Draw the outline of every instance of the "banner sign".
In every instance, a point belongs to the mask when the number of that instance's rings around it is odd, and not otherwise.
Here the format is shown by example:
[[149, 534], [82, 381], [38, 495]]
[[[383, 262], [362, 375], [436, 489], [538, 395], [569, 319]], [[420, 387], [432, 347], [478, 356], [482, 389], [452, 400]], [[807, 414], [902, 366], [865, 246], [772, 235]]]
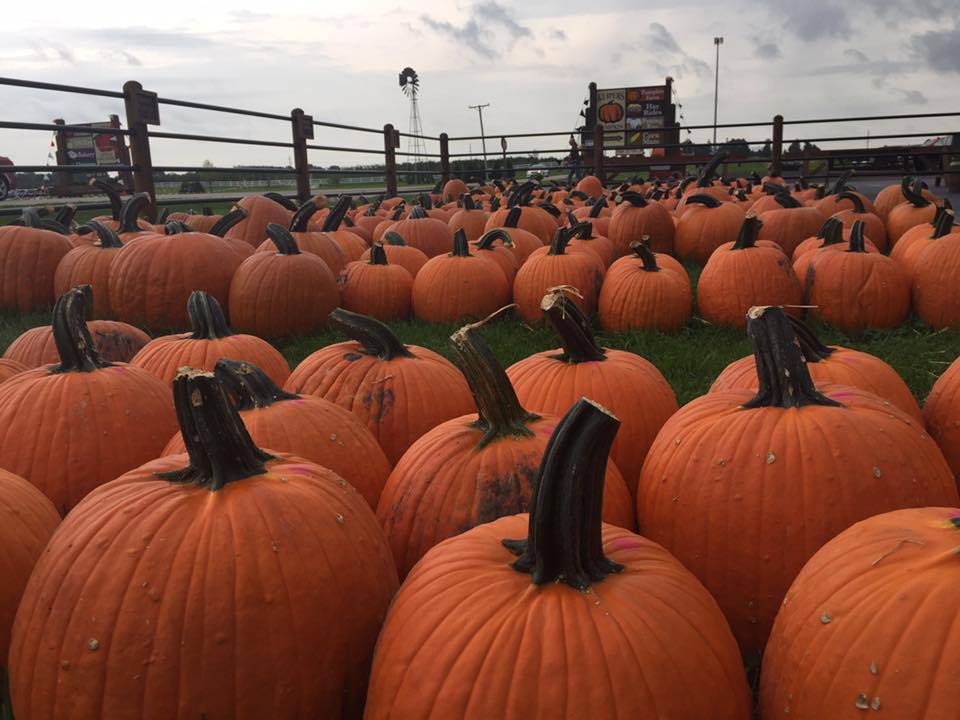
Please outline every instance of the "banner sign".
[[604, 147], [616, 148], [621, 147], [640, 147], [664, 143], [664, 128], [670, 99], [666, 85], [597, 90], [596, 113], [596, 123], [604, 128]]

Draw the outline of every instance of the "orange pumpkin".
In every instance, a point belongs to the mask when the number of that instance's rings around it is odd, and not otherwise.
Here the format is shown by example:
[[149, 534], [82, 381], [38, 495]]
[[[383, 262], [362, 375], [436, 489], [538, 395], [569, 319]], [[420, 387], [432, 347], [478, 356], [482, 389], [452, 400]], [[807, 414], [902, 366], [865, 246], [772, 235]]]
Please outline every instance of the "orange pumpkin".
[[918, 179], [911, 186], [908, 178], [904, 178], [901, 188], [902, 194], [906, 201], [899, 204], [889, 211], [886, 222], [887, 232], [890, 248], [894, 248], [902, 235], [914, 226], [932, 221], [936, 214], [936, 204], [922, 193], [922, 181]]
[[611, 101], [599, 106], [597, 113], [600, 121], [604, 123], [616, 123], [623, 119], [624, 115], [624, 111], [623, 107], [620, 103]]
[[923, 418], [931, 435], [941, 448], [954, 474], [960, 479], [960, 359], [953, 362], [935, 382], [924, 405]]
[[455, 233], [461, 229], [465, 230], [469, 242], [477, 241], [484, 232], [488, 215], [486, 211], [476, 205], [469, 194], [463, 194], [462, 199], [463, 206], [451, 215], [448, 225], [451, 231]]
[[634, 255], [621, 258], [612, 264], [603, 281], [598, 302], [598, 313], [601, 326], [609, 332], [625, 332], [638, 329], [654, 329], [664, 332], [676, 331], [690, 320], [692, 312], [692, 291], [690, 282], [684, 267], [668, 255], [653, 253], [645, 243], [635, 243]]
[[0, 228], [0, 306], [0, 310], [15, 311], [22, 313], [43, 311], [53, 303], [55, 298], [54, 289], [56, 269], [61, 261], [70, 251], [72, 246], [65, 236], [42, 227], [6, 225]]
[[400, 264], [389, 264], [384, 246], [377, 242], [368, 252], [370, 256], [366, 259], [350, 263], [338, 279], [340, 290], [342, 307], [350, 311], [371, 316], [383, 321], [406, 318], [409, 314], [414, 281], [409, 271]]
[[945, 208], [938, 208], [936, 216], [931, 223], [923, 223], [908, 230], [904, 233], [891, 252], [889, 257], [900, 265], [909, 277], [913, 278], [915, 267], [920, 256], [931, 244], [947, 235], [956, 232], [960, 232], [960, 228], [954, 226], [955, 216], [952, 210]]
[[881, 252], [886, 252], [888, 246], [886, 228], [883, 220], [872, 212], [868, 210], [861, 195], [851, 192], [844, 192], [835, 196], [839, 200], [847, 200], [854, 206], [850, 209], [841, 210], [831, 215], [843, 223], [843, 228], [851, 228], [855, 221], [859, 220], [865, 223], [865, 234], [877, 248]]
[[[289, 230], [301, 252], [315, 255], [321, 258], [326, 264], [335, 277], [344, 269], [348, 261], [346, 253], [327, 233], [317, 230], [310, 229], [310, 220], [319, 208], [316, 199], [312, 199], [301, 205], [298, 209], [290, 223]], [[266, 240], [257, 248], [257, 252], [276, 253], [276, 247], [272, 239], [265, 234]]]
[[935, 329], [952, 328], [960, 328], [960, 295], [956, 291], [956, 280], [960, 275], [960, 233], [949, 233], [937, 239], [917, 254], [912, 274], [912, 292], [914, 309], [923, 321]]
[[[401, 266], [414, 278], [429, 259], [423, 251], [407, 245], [403, 237], [392, 231], [383, 233], [380, 243], [389, 264]], [[366, 251], [360, 259], [362, 261], [369, 261], [372, 256], [372, 248]]]
[[77, 285], [89, 285], [93, 294], [94, 316], [102, 318], [111, 316], [108, 285], [110, 265], [122, 245], [119, 238], [113, 230], [98, 222], [92, 221], [90, 225], [99, 239], [97, 243], [80, 245], [70, 250], [59, 262], [54, 277], [54, 291], [58, 297]]
[[684, 260], [704, 264], [715, 250], [726, 243], [735, 241], [745, 216], [744, 210], [734, 203], [720, 201], [713, 196], [699, 193], [685, 196], [685, 205], [676, 227], [674, 242], [674, 248], [678, 256]]
[[522, 266], [530, 255], [544, 246], [538, 236], [529, 231], [519, 227], [521, 216], [521, 207], [512, 207], [503, 218], [502, 225], [494, 227], [487, 226], [484, 232], [492, 232], [496, 230], [502, 230], [509, 234], [518, 263]]
[[642, 242], [644, 236], [648, 236], [651, 250], [660, 253], [672, 253], [674, 248], [675, 225], [669, 211], [657, 202], [648, 202], [640, 193], [626, 192], [621, 195], [621, 203], [612, 214], [608, 231], [608, 236], [615, 246], [620, 257], [629, 254], [632, 242]]
[[229, 230], [226, 237], [242, 240], [256, 249], [266, 238], [266, 228], [269, 223], [277, 223], [287, 227], [297, 209], [290, 201], [274, 193], [262, 194], [243, 197], [237, 205], [245, 211], [246, 216]]

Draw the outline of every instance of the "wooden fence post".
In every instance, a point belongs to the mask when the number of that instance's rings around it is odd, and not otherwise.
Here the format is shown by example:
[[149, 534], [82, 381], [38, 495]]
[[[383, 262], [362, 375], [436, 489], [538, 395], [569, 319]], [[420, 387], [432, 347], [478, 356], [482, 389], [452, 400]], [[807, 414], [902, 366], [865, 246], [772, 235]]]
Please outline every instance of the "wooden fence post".
[[384, 145], [386, 193], [387, 197], [393, 197], [397, 195], [397, 175], [395, 150], [399, 143], [399, 138], [392, 124], [384, 124]]
[[312, 195], [307, 146], [307, 139], [314, 139], [313, 117], [305, 114], [301, 108], [294, 108], [291, 113], [294, 165], [296, 172], [297, 199], [300, 204], [305, 203]]
[[134, 166], [133, 175], [134, 192], [147, 192], [151, 201], [150, 213], [155, 217], [156, 209], [156, 195], [148, 132], [148, 124], [160, 125], [156, 94], [144, 90], [138, 81], [128, 81], [123, 86], [124, 102], [130, 141], [130, 154]]
[[593, 139], [593, 173], [603, 184], [605, 181], [604, 162], [603, 147], [604, 149], [603, 127], [598, 123], [594, 126]]
[[772, 177], [782, 175], [783, 137], [783, 115], [776, 115], [773, 119], [773, 128], [772, 135], [771, 156], [769, 173]]
[[445, 184], [450, 180], [449, 141], [448, 134], [444, 132], [440, 134], [439, 139], [440, 154], [441, 176], [442, 183]]

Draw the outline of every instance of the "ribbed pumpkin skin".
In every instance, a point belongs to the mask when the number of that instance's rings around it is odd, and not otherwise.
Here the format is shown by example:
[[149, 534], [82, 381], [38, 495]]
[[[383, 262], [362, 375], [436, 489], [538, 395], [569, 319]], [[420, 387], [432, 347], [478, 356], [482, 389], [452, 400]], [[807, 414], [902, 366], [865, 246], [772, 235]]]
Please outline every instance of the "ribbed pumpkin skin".
[[946, 459], [955, 475], [960, 479], [960, 360], [955, 360], [935, 382], [923, 408], [923, 416], [928, 430], [943, 452]]
[[596, 311], [598, 297], [604, 275], [601, 260], [593, 253], [569, 251], [562, 255], [535, 255], [522, 264], [513, 283], [513, 300], [517, 305], [517, 317], [527, 322], [542, 322], [540, 302], [549, 289], [563, 285], [575, 287], [582, 297], [570, 297], [588, 317]]
[[338, 279], [342, 307], [351, 311], [371, 316], [383, 321], [406, 318], [410, 312], [414, 280], [406, 268], [398, 264], [371, 264], [367, 259], [350, 263]]
[[614, 244], [620, 256], [629, 254], [631, 242], [642, 242], [645, 235], [649, 237], [650, 248], [656, 253], [672, 253], [674, 249], [675, 225], [672, 216], [668, 210], [658, 203], [650, 202], [644, 207], [637, 207], [623, 201], [614, 211], [611, 217], [607, 235]]
[[408, 577], [393, 603], [378, 644], [367, 702], [367, 719], [426, 720], [487, 720], [494, 718], [505, 720], [614, 720], [665, 718], [680, 720], [748, 720], [751, 705], [743, 682], [741, 658], [713, 599], [686, 569], [658, 545], [611, 524], [603, 527], [604, 555], [626, 567], [622, 573], [610, 575], [583, 593], [560, 583], [531, 586], [530, 577], [509, 567], [516, 557], [500, 544], [502, 539], [527, 537], [527, 516], [506, 517], [476, 528], [434, 547]]
[[170, 329], [188, 326], [187, 301], [192, 291], [205, 290], [226, 308], [231, 280], [242, 259], [230, 244], [215, 236], [192, 232], [166, 236], [148, 236], [126, 245], [116, 255], [110, 268], [109, 287], [111, 308], [119, 319], [153, 329]]
[[66, 513], [94, 488], [158, 455], [176, 429], [176, 424], [170, 388], [145, 371], [127, 364], [118, 363], [92, 372], [70, 372], [51, 374], [48, 367], [38, 368], [18, 375], [0, 386], [0, 466], [28, 480], [48, 496], [60, 513]]
[[[534, 436], [502, 438], [478, 448], [485, 432], [473, 426], [479, 415], [473, 413], [440, 424], [414, 442], [393, 469], [381, 495], [376, 514], [389, 541], [400, 578], [404, 577], [428, 550], [443, 540], [500, 517], [527, 511], [532, 488], [545, 448], [560, 417], [547, 415], [526, 425]], [[635, 522], [630, 494], [620, 471], [612, 462], [608, 464], [604, 491], [604, 520], [612, 524], [633, 529]]]
[[11, 656], [11, 689], [17, 713], [26, 718], [116, 719], [225, 718], [249, 719], [278, 718], [360, 717], [369, 660], [387, 605], [397, 586], [396, 574], [375, 518], [360, 495], [331, 471], [290, 456], [268, 463], [268, 473], [231, 483], [219, 491], [157, 479], [155, 473], [184, 468], [188, 458], [183, 454], [148, 463], [105, 486], [69, 515], [48, 547], [29, 584], [14, 631]]
[[905, 507], [958, 503], [957, 485], [940, 451], [918, 422], [871, 394], [846, 386], [821, 385], [819, 391], [847, 407], [813, 405], [799, 408], [740, 408], [755, 395], [742, 389], [711, 393], [689, 403], [667, 421], [647, 455], [638, 487], [638, 522], [647, 537], [662, 544], [701, 580], [721, 606], [745, 655], [761, 652], [785, 592], [806, 561], [828, 540], [857, 521], [882, 512]]
[[308, 253], [289, 255], [257, 252], [245, 260], [237, 269], [229, 286], [229, 303], [231, 324], [237, 329], [263, 338], [295, 336], [314, 333], [326, 326], [326, 318], [340, 303], [340, 295], [336, 279], [327, 264], [318, 256]]
[[701, 274], [697, 287], [697, 306], [703, 318], [712, 323], [741, 328], [746, 328], [746, 314], [751, 306], [779, 305], [799, 305], [802, 301], [802, 288], [786, 255], [776, 248], [762, 246], [733, 250], [733, 243], [728, 243], [714, 252]]
[[[419, 271], [426, 263], [429, 258], [419, 249], [407, 246], [384, 244], [383, 248], [387, 257], [388, 264], [401, 266], [407, 270], [412, 278], [416, 278]], [[360, 261], [366, 262], [370, 260], [371, 250], [369, 249], [361, 256]]]
[[263, 370], [278, 386], [283, 384], [290, 375], [290, 369], [283, 355], [265, 340], [251, 335], [238, 334], [212, 340], [193, 338], [191, 332], [158, 337], [152, 340], [132, 359], [131, 364], [145, 370], [161, 380], [168, 388], [181, 367], [212, 371], [219, 359], [223, 358], [248, 362]]
[[558, 349], [535, 354], [508, 367], [507, 373], [522, 406], [531, 411], [560, 416], [582, 397], [586, 397], [611, 411], [622, 423], [610, 456], [622, 474], [631, 493], [635, 493], [637, 481], [647, 452], [663, 424], [678, 408], [675, 392], [660, 371], [651, 363], [638, 355], [620, 350], [606, 350], [606, 360], [573, 364], [556, 359], [564, 350]]
[[[150, 337], [140, 329], [123, 322], [106, 320], [87, 321], [87, 326], [94, 342], [95, 348], [102, 359], [109, 362], [128, 362], [150, 341]], [[22, 363], [30, 369], [59, 362], [51, 326], [40, 326], [26, 331], [13, 341], [4, 353], [4, 358]]]
[[452, 233], [456, 233], [460, 228], [465, 231], [468, 241], [472, 242], [478, 239], [484, 234], [488, 215], [485, 211], [477, 209], [475, 210], [459, 209], [450, 218], [448, 225]]
[[[312, 396], [303, 396], [297, 399], [278, 401], [268, 407], [240, 411], [239, 414], [255, 445], [294, 455], [327, 468], [346, 480], [358, 490], [370, 506], [375, 509], [382, 489], [391, 471], [391, 467], [377, 441], [355, 416], [347, 410], [328, 401]], [[174, 455], [186, 452], [182, 436], [178, 431], [162, 451], [163, 456]]]
[[610, 332], [623, 332], [635, 329], [654, 329], [664, 332], [676, 331], [691, 319], [693, 301], [691, 285], [685, 269], [669, 255], [655, 254], [656, 260], [660, 270], [656, 272], [643, 271], [643, 261], [634, 256], [626, 256], [614, 262], [607, 271], [601, 287], [598, 303], [598, 310], [601, 327]]
[[385, 232], [390, 231], [396, 232], [403, 238], [407, 245], [419, 249], [429, 258], [435, 257], [449, 252], [453, 237], [453, 232], [445, 222], [434, 218], [426, 217], [417, 219], [413, 218], [399, 221], [387, 227]]
[[586, 193], [591, 196], [595, 201], [603, 195], [604, 189], [602, 182], [595, 176], [589, 175], [582, 178], [576, 185], [575, 190]]
[[99, 318], [107, 318], [112, 316], [109, 294], [109, 280], [110, 264], [121, 248], [102, 248], [98, 245], [91, 244], [74, 247], [63, 257], [57, 267], [54, 277], [54, 294], [58, 297], [74, 287], [81, 285], [90, 285], [93, 293], [93, 316]]
[[721, 202], [720, 207], [712, 208], [692, 203], [685, 206], [676, 228], [674, 246], [676, 253], [680, 258], [702, 264], [706, 263], [713, 251], [722, 245], [736, 240], [745, 215], [744, 210], [732, 202]]
[[13, 360], [2, 358], [0, 361], [0, 383], [5, 382], [16, 375], [31, 368], [15, 360]]
[[377, 439], [391, 464], [395, 464], [416, 439], [444, 421], [471, 412], [475, 407], [472, 395], [464, 377], [454, 365], [441, 356], [425, 348], [406, 346], [416, 357], [399, 357], [386, 361], [365, 353], [361, 344], [353, 341], [330, 345], [315, 352], [303, 360], [294, 370], [283, 387], [289, 392], [316, 395], [346, 408], [358, 416]]
[[916, 207], [910, 202], [902, 202], [890, 211], [886, 221], [887, 235], [891, 250], [895, 247], [901, 236], [914, 226], [932, 222], [936, 212], [936, 207], [934, 203], [921, 207]]
[[[893, 368], [881, 359], [867, 353], [847, 348], [833, 346], [834, 351], [828, 357], [817, 362], [807, 362], [806, 367], [817, 386], [825, 383], [851, 386], [873, 394], [888, 401], [917, 421], [923, 420], [919, 405], [905, 382]], [[756, 362], [752, 354], [730, 364], [722, 371], [710, 388], [710, 393], [734, 389], [756, 392], [758, 388]]]
[[855, 221], [860, 220], [864, 222], [865, 226], [864, 234], [880, 252], [886, 252], [888, 245], [886, 229], [883, 220], [876, 215], [870, 212], [862, 213], [855, 213], [852, 209], [840, 211], [832, 216], [838, 219], [842, 222], [845, 229], [850, 229]]
[[256, 249], [266, 238], [266, 226], [271, 223], [276, 223], [285, 227], [289, 226], [294, 213], [266, 196], [252, 195], [243, 198], [236, 204], [246, 211], [246, 216], [227, 231], [226, 237], [242, 240]]
[[955, 718], [960, 687], [960, 645], [957, 641], [956, 617], [960, 608], [960, 569], [956, 550], [960, 537], [956, 523], [960, 510], [952, 507], [927, 507], [887, 513], [859, 522], [828, 543], [807, 563], [788, 593], [776, 622], [764, 659], [760, 694], [761, 718], [852, 720], [872, 715], [923, 720]]
[[0, 587], [0, 670], [6, 667], [10, 641], [10, 635], [20, 598], [30, 575], [43, 550], [60, 521], [60, 517], [52, 503], [37, 489], [24, 479], [4, 470], [0, 470], [0, 576], [4, 579]]
[[[939, 239], [934, 237], [934, 228], [927, 222], [910, 229], [903, 234], [890, 254], [890, 258], [897, 262], [912, 279], [916, 265], [921, 254], [931, 245]], [[950, 232], [960, 232], [960, 228], [955, 228]]]
[[[349, 261], [346, 255], [339, 245], [331, 239], [327, 233], [319, 232], [291, 232], [301, 252], [319, 257], [328, 267], [335, 277], [344, 269]], [[256, 253], [265, 253], [276, 254], [277, 249], [272, 240], [266, 239], [257, 248]]]
[[802, 241], [816, 234], [825, 221], [826, 217], [814, 208], [781, 208], [764, 212], [760, 215], [760, 219], [763, 224], [759, 233], [759, 239], [776, 242], [789, 258], [793, 252]]
[[431, 258], [421, 269], [413, 283], [412, 294], [412, 308], [416, 318], [428, 322], [450, 322], [463, 318], [482, 319], [510, 302], [511, 289], [502, 270], [496, 262], [479, 254], [475, 253], [465, 257], [449, 254]]
[[[548, 245], [556, 232], [558, 225], [556, 221], [548, 212], [538, 207], [524, 206], [520, 208], [520, 216], [516, 227], [526, 231], [537, 237], [542, 245]], [[512, 228], [505, 228], [504, 224], [511, 209], [504, 206], [489, 215], [485, 227], [485, 233], [498, 228], [502, 228], [510, 232]]]
[[186, 214], [186, 217], [175, 217], [184, 213], [171, 213], [168, 219], [179, 219], [186, 223], [193, 230], [199, 232], [208, 233], [222, 217], [221, 215]]
[[960, 295], [956, 291], [956, 278], [960, 276], [960, 233], [951, 233], [932, 243], [919, 254], [914, 265], [912, 295], [915, 310], [922, 320], [935, 329], [960, 327]]
[[27, 227], [7, 226], [0, 229], [0, 310], [15, 310], [24, 313], [42, 311], [54, 303], [54, 278], [59, 261], [72, 249], [70, 242], [63, 236], [55, 232]]
[[[795, 274], [803, 287], [806, 284], [811, 264], [823, 253], [844, 253], [849, 251], [849, 241], [815, 248], [804, 251], [803, 245], [807, 242], [805, 240], [795, 252], [795, 259], [792, 265]], [[865, 248], [867, 253], [877, 254], [879, 252], [873, 244], [865, 244]]]
[[442, 198], [444, 202], [454, 202], [461, 195], [470, 191], [464, 181], [458, 178], [452, 178], [444, 184], [442, 191]]

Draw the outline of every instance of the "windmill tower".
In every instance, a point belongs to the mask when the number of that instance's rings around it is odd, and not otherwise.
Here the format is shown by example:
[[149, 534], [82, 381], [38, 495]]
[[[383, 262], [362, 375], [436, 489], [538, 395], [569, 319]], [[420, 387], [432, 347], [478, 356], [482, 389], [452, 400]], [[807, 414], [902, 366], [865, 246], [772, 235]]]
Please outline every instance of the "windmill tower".
[[425, 146], [422, 137], [423, 133], [418, 103], [419, 85], [419, 79], [417, 73], [410, 67], [406, 67], [399, 73], [399, 84], [403, 93], [409, 98], [410, 104], [409, 120], [408, 127], [410, 136], [407, 143], [407, 152], [413, 158], [414, 169], [418, 170], [421, 159], [425, 152]]

